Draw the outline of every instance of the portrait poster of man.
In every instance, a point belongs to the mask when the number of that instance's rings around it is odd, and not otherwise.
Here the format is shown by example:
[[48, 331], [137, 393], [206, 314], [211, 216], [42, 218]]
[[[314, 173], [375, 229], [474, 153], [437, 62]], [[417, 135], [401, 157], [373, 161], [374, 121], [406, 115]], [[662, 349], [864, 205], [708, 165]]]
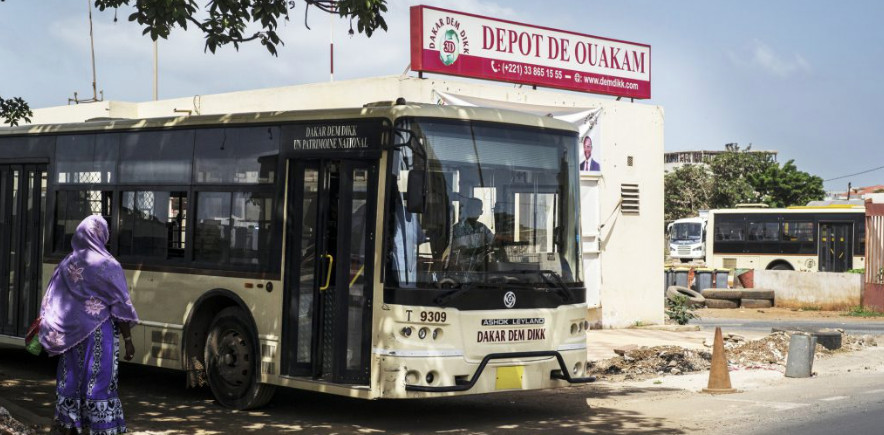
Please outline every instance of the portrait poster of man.
[[598, 111], [581, 129], [581, 134], [578, 148], [579, 160], [579, 169], [581, 174], [590, 174], [595, 175], [601, 173], [601, 138], [599, 122], [600, 118]]

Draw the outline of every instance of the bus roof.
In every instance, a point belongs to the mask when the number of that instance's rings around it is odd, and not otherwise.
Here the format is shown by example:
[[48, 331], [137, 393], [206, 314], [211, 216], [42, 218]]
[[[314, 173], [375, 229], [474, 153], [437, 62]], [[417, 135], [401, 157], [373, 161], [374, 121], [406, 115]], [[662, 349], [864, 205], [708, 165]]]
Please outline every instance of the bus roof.
[[723, 209], [709, 210], [713, 214], [780, 214], [809, 213], [848, 213], [852, 212], [861, 213], [865, 213], [865, 208], [861, 206], [808, 206], [796, 206], [785, 208], [749, 208]]
[[708, 220], [704, 217], [689, 217], [687, 218], [682, 218], [675, 220], [672, 222], [673, 224], [684, 223], [704, 223]]
[[174, 117], [131, 119], [100, 119], [77, 123], [29, 125], [0, 128], [0, 136], [43, 134], [54, 134], [74, 132], [90, 132], [147, 129], [159, 129], [183, 126], [209, 126], [223, 124], [235, 125], [361, 118], [385, 118], [391, 120], [402, 117], [428, 117], [505, 123], [534, 127], [578, 132], [573, 124], [550, 117], [537, 115], [511, 110], [461, 106], [447, 106], [431, 104], [395, 104], [391, 102], [370, 103], [360, 108], [239, 113], [227, 114], [193, 115]]
[[786, 208], [789, 209], [816, 210], [823, 209], [837, 209], [841, 210], [846, 209], [856, 209], [865, 210], [865, 205], [847, 204], [828, 204], [826, 205], [818, 205], [796, 206], [790, 206]]

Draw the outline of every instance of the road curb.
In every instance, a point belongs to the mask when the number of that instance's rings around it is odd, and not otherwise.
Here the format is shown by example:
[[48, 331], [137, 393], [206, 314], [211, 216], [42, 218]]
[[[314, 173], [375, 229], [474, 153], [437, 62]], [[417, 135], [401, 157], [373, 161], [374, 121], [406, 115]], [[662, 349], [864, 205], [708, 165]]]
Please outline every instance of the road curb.
[[642, 326], [633, 326], [627, 329], [638, 329], [655, 330], [675, 332], [681, 332], [700, 331], [700, 325], [644, 325]]

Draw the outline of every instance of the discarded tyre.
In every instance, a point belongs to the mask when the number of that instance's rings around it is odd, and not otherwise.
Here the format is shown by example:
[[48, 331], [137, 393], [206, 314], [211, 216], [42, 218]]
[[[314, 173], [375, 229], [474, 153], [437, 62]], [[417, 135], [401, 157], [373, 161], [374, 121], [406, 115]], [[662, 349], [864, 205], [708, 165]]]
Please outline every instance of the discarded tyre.
[[741, 299], [761, 299], [774, 300], [775, 296], [774, 290], [768, 289], [760, 289], [757, 288], [753, 289], [743, 289], [741, 292]]
[[687, 297], [690, 304], [694, 306], [704, 306], [705, 298], [699, 293], [687, 287], [677, 286], [671, 286], [667, 288], [666, 295], [667, 299], [673, 299], [675, 296], [680, 295]]
[[790, 335], [797, 333], [806, 333], [816, 337], [817, 343], [829, 350], [836, 350], [842, 348], [842, 340], [843, 334], [836, 330], [825, 328], [821, 329], [817, 328], [796, 326], [798, 327], [778, 327], [772, 328], [772, 332], [784, 332]]
[[725, 299], [706, 299], [705, 304], [707, 308], [720, 309], [732, 309], [739, 308], [739, 301], [735, 300]]
[[773, 302], [768, 299], [756, 299], [744, 298], [740, 300], [740, 305], [744, 308], [770, 308], [773, 306]]
[[738, 300], [742, 298], [742, 290], [722, 289], [704, 289], [701, 293], [705, 298], [710, 299], [723, 299]]

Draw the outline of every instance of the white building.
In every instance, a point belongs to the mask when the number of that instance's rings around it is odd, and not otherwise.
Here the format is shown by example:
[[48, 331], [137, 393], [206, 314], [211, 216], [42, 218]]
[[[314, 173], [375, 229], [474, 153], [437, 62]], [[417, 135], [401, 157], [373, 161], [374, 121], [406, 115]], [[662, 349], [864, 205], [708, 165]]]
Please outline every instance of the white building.
[[[715, 156], [728, 152], [732, 152], [740, 149], [735, 144], [727, 144], [725, 150], [704, 150], [668, 152], [664, 154], [664, 171], [669, 172], [686, 165], [697, 164], [708, 164]], [[777, 161], [778, 151], [750, 150], [746, 150], [749, 152], [764, 154], [772, 161]]]
[[32, 119], [33, 124], [75, 123], [94, 118], [142, 118], [349, 107], [359, 107], [370, 102], [394, 100], [403, 96], [408, 102], [441, 103], [447, 95], [479, 105], [491, 105], [526, 111], [556, 113], [600, 108], [600, 140], [593, 155], [600, 160], [601, 173], [581, 175], [582, 225], [585, 277], [588, 289], [589, 319], [595, 326], [608, 328], [625, 327], [636, 323], [659, 324], [663, 322], [663, 300], [660, 290], [660, 251], [663, 235], [659, 230], [663, 217], [663, 111], [662, 107], [567, 92], [542, 90], [483, 82], [458, 82], [401, 76], [385, 77], [186, 97], [137, 103], [112, 101], [37, 109]]

